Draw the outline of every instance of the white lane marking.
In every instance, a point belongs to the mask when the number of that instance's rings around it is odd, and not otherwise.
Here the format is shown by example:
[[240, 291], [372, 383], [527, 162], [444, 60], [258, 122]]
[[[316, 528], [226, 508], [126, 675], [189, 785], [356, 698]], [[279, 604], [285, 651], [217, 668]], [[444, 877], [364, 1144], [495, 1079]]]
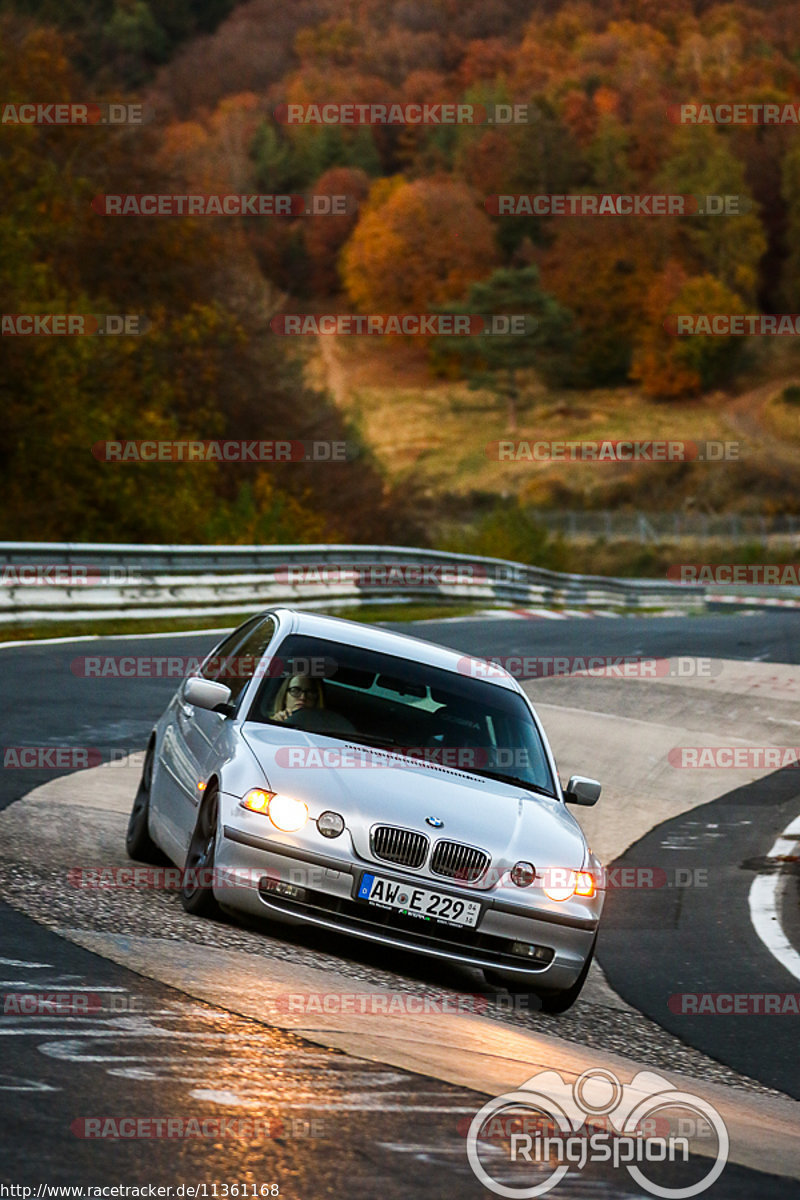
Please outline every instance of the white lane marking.
[[37, 1080], [33, 1080], [11, 1075], [0, 1075], [0, 1091], [13, 1091], [20, 1092], [39, 1091], [54, 1092], [60, 1090]]
[[34, 962], [3, 957], [0, 957], [0, 965], [6, 966], [26, 968], [42, 968], [53, 969], [53, 964]]
[[[782, 893], [787, 877], [779, 872], [757, 875], [751, 886], [748, 901], [751, 921], [757, 935], [768, 950], [792, 976], [800, 981], [800, 955], [787, 938], [780, 921], [780, 907]], [[767, 857], [772, 858], [782, 857], [800, 838], [800, 816], [797, 816], [776, 840]]]
[[22, 639], [15, 641], [0, 643], [0, 649], [43, 645], [62, 644], [81, 641], [114, 640], [157, 639], [202, 636], [206, 635], [210, 636], [228, 633], [235, 626], [227, 626], [220, 629], [176, 631], [152, 633], [116, 634], [79, 635], [60, 637], [36, 639]]

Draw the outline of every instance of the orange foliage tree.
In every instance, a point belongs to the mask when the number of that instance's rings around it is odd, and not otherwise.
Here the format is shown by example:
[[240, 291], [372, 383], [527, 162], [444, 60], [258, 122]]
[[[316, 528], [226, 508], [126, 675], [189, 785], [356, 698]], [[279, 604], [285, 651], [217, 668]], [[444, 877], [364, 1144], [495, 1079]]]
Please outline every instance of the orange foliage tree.
[[[370, 203], [343, 250], [341, 260], [342, 278], [349, 297], [363, 311], [428, 311], [434, 306], [463, 296], [469, 284], [488, 275], [497, 263], [491, 221], [478, 206], [472, 192], [463, 182], [444, 178], [397, 183], [383, 202]], [[377, 181], [370, 200], [386, 195], [385, 181]]]

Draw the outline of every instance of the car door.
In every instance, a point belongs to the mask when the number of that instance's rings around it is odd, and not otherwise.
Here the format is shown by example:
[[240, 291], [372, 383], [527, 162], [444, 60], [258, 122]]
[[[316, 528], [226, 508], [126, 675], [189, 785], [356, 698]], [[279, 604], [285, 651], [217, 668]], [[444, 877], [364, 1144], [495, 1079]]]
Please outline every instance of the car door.
[[[159, 834], [170, 854], [179, 861], [184, 840], [182, 830], [190, 791], [197, 788], [196, 768], [192, 760], [192, 751], [186, 742], [186, 734], [191, 731], [191, 719], [196, 711], [184, 701], [185, 679], [169, 704], [165, 715], [156, 773], [157, 784], [153, 807], [153, 818], [158, 827]], [[234, 653], [237, 646], [257, 624], [259, 618], [254, 618], [239, 627], [216, 645], [198, 669], [191, 673], [209, 676], [215, 665]]]
[[[183, 849], [187, 850], [196, 819], [196, 813], [205, 783], [216, 767], [229, 753], [226, 738], [230, 719], [221, 714], [198, 708], [188, 703], [181, 693], [177, 709], [178, 744], [181, 751], [180, 788], [177, 793], [176, 830]], [[200, 672], [203, 677], [223, 683], [231, 689], [230, 704], [236, 708], [277, 628], [274, 618], [267, 616], [250, 623], [240, 631], [240, 636], [231, 649], [224, 645], [204, 662]]]

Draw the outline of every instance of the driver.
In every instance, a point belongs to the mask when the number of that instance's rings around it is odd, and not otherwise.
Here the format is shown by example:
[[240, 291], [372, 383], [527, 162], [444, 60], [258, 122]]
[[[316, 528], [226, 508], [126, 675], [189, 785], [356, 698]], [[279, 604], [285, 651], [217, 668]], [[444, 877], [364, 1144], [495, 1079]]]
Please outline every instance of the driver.
[[324, 709], [325, 705], [322, 684], [320, 680], [305, 674], [288, 676], [281, 685], [275, 698], [271, 720], [285, 722], [298, 711], [308, 708]]

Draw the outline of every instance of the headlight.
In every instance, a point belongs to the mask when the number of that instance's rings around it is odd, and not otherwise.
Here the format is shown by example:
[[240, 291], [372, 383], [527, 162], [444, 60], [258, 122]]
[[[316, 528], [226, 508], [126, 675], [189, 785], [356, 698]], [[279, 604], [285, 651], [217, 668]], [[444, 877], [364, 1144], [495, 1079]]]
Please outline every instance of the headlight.
[[546, 882], [542, 885], [544, 892], [552, 900], [561, 902], [567, 900], [575, 893], [576, 879], [576, 872], [563, 868], [552, 868], [544, 874]]
[[596, 890], [595, 879], [591, 873], [586, 871], [575, 871], [563, 868], [552, 868], [546, 874], [546, 882], [543, 886], [544, 893], [552, 900], [561, 902], [567, 900], [575, 895], [587, 898], [594, 897]]
[[305, 803], [283, 794], [274, 794], [269, 802], [268, 809], [269, 818], [278, 829], [285, 832], [295, 832], [301, 829], [306, 823], [308, 819], [308, 809]]
[[529, 862], [523, 861], [519, 861], [513, 867], [510, 874], [512, 882], [519, 887], [526, 887], [533, 883], [536, 873], [534, 865]]
[[341, 815], [332, 811], [328, 810], [320, 815], [317, 820], [317, 827], [321, 835], [327, 838], [334, 838], [340, 835], [343, 831], [345, 827], [345, 821]]
[[268, 815], [274, 826], [284, 832], [295, 832], [300, 830], [308, 821], [308, 809], [305, 803], [280, 793], [274, 793], [260, 789], [253, 789], [241, 800], [241, 805], [248, 810]]

